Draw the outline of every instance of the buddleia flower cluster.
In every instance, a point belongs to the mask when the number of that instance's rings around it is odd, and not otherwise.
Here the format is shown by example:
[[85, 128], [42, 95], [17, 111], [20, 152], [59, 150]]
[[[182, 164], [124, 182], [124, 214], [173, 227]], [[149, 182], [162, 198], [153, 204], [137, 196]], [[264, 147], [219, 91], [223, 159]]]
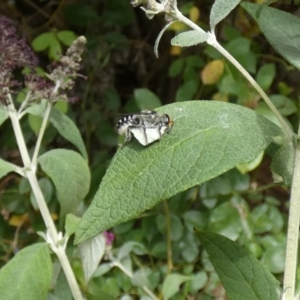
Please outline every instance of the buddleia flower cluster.
[[[34, 53], [24, 40], [19, 37], [12, 21], [6, 17], [0, 15], [0, 102], [4, 105], [7, 101], [7, 95], [16, 93], [20, 88], [26, 87], [28, 89], [27, 106], [43, 99], [53, 102], [57, 101], [58, 99], [72, 102], [77, 99], [68, 96], [68, 92], [73, 88], [75, 79], [78, 75], [80, 68], [81, 56], [85, 48], [86, 39], [83, 37], [78, 37], [67, 51], [66, 55], [61, 57], [58, 61], [53, 63], [48, 68], [48, 74], [43, 75], [37, 75], [34, 69], [38, 65], [38, 60]], [[24, 75], [24, 81], [21, 82], [14, 79], [14, 72], [18, 69], [20, 70], [26, 66], [31, 70], [28, 75]]]

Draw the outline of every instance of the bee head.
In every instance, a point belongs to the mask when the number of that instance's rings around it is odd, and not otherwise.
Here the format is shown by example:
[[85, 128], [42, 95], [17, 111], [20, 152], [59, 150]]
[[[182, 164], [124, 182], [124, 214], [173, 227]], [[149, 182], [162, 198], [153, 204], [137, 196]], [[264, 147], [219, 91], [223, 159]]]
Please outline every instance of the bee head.
[[172, 127], [174, 122], [173, 121], [170, 117], [169, 115], [165, 114], [164, 114], [162, 118], [164, 119], [162, 120], [165, 125], [170, 128]]

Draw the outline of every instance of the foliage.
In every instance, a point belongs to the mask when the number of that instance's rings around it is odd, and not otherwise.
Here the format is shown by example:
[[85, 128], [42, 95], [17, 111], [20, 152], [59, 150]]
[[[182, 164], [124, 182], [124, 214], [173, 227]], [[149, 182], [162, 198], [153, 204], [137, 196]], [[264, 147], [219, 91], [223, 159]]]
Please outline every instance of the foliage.
[[[40, 54], [40, 68], [34, 53], [18, 35], [10, 20], [0, 15], [0, 29], [5, 29], [0, 40], [1, 59], [0, 64], [0, 166], [1, 242], [0, 299], [22, 299], [24, 295], [32, 299], [100, 299], [247, 299], [293, 299], [299, 287], [295, 280], [298, 237], [297, 205], [300, 194], [295, 188], [298, 171], [299, 137], [295, 134], [299, 121], [299, 84], [293, 80], [299, 70], [299, 18], [282, 10], [285, 6], [279, 0], [272, 6], [269, 0], [260, 5], [234, 0], [215, 0], [213, 6], [184, 1], [178, 9], [175, 1], [151, 1], [131, 1], [131, 5], [143, 8], [133, 10], [129, 1], [105, 1], [101, 4], [80, 2], [62, 3], [51, 10], [46, 2], [38, 3], [41, 14], [30, 24], [31, 16], [24, 14], [25, 25], [21, 32], [31, 41], [32, 49]], [[120, 149], [118, 137], [114, 131], [114, 117], [120, 113], [132, 113], [144, 109], [150, 109], [169, 114], [174, 122], [171, 132], [146, 148], [134, 140]], [[292, 191], [290, 215], [287, 214], [289, 187]], [[19, 13], [32, 11], [16, 6]], [[267, 42], [284, 58], [279, 57]], [[54, 60], [46, 69], [41, 67]], [[152, 20], [146, 23], [145, 16]], [[163, 13], [167, 23], [161, 17]]]

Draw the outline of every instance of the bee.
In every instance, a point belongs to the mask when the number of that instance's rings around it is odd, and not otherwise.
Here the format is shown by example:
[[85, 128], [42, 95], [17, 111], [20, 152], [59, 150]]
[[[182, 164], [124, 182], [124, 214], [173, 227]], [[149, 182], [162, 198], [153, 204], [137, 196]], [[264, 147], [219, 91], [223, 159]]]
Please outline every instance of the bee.
[[118, 121], [115, 128], [117, 133], [120, 135], [125, 135], [125, 140], [121, 147], [131, 140], [132, 134], [138, 141], [138, 142], [144, 146], [149, 145], [149, 144], [161, 139], [164, 133], [169, 133], [172, 126], [173, 126], [173, 122], [170, 117], [166, 114], [160, 114], [154, 111], [148, 110], [143, 110], [139, 113], [126, 115]]

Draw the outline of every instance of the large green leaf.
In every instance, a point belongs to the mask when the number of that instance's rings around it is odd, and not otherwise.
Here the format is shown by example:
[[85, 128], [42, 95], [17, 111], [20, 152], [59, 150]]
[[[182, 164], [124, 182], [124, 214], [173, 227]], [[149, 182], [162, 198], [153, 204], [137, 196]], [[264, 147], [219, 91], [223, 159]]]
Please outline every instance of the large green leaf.
[[74, 151], [63, 149], [56, 149], [47, 152], [40, 156], [38, 160], [44, 172], [52, 179], [57, 191], [57, 196], [61, 206], [60, 218], [61, 218], [67, 213], [72, 213], [76, 212], [78, 205], [84, 198], [88, 192], [91, 178], [89, 169], [86, 161], [82, 157], [81, 155]]
[[169, 135], [165, 135], [161, 141], [144, 148], [134, 140], [117, 152], [111, 163], [90, 207], [86, 212], [76, 232], [76, 242], [81, 242], [92, 236], [117, 224], [133, 218], [155, 205], [160, 201], [187, 189], [217, 176], [236, 166], [253, 161], [267, 146], [271, 142], [272, 136], [277, 136], [281, 134], [281, 130], [276, 125], [247, 108], [232, 104], [214, 101], [188, 101], [164, 106], [158, 110], [169, 114], [174, 120], [174, 125]]
[[49, 286], [52, 274], [52, 265], [48, 245], [44, 243], [39, 243], [27, 247], [23, 249], [0, 270], [0, 299], [11, 300], [19, 300], [24, 299], [37, 300], [46, 299]]
[[290, 63], [299, 69], [300, 69], [300, 58], [299, 54], [300, 50], [300, 34], [299, 36], [300, 21], [299, 17], [290, 14], [285, 12], [268, 6], [264, 6], [260, 13], [258, 18], [257, 16], [257, 12], [260, 7], [259, 5], [250, 3], [243, 2], [241, 6], [246, 9], [249, 14], [255, 19], [262, 31], [272, 46]]
[[[62, 136], [78, 148], [84, 158], [87, 159], [87, 154], [84, 143], [81, 136], [80, 132], [75, 124], [68, 116], [64, 114], [56, 108], [52, 106], [52, 108], [49, 120], [59, 133]], [[37, 116], [43, 117], [46, 107], [46, 102], [42, 100], [43, 103], [34, 105], [26, 109], [26, 112], [31, 114]]]
[[220, 235], [209, 232], [202, 232], [198, 234], [201, 244], [208, 253], [210, 259], [223, 285], [230, 300], [239, 300], [243, 299], [248, 300], [272, 300], [279, 299], [279, 284], [273, 276], [259, 262], [236, 243]]

